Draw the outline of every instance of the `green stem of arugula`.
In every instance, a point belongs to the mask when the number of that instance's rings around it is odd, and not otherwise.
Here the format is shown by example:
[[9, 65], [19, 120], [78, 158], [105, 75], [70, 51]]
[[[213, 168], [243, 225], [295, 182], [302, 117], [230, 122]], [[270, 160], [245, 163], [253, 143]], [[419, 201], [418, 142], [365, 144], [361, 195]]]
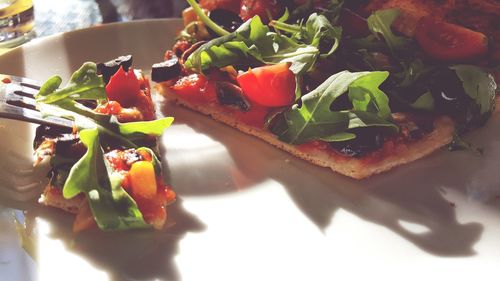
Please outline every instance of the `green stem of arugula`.
[[296, 55], [309, 54], [313, 54], [318, 52], [317, 49], [315, 51], [305, 50], [307, 51], [294, 52], [294, 53], [278, 55], [266, 56], [265, 59], [272, 59], [281, 58], [285, 59], [291, 57], [298, 56]]
[[287, 32], [292, 33], [300, 32], [301, 31], [301, 27], [297, 25], [289, 24], [282, 22], [274, 20], [273, 20], [268, 24], [271, 26], [275, 28], [276, 29]]
[[221, 36], [225, 36], [231, 33], [222, 28], [214, 22], [205, 14], [201, 8], [196, 2], [195, 0], [187, 0], [187, 1], [191, 6], [194, 10], [194, 11], [197, 15], [202, 21], [205, 25], [216, 33]]

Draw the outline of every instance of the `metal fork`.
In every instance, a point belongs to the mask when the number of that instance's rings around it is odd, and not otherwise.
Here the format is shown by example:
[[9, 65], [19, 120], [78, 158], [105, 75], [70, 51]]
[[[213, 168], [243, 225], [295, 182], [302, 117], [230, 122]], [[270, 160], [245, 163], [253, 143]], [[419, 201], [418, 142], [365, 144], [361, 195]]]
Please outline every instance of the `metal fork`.
[[25, 78], [14, 76], [0, 74], [0, 118], [5, 118], [29, 122], [32, 123], [54, 125], [68, 127], [72, 127], [72, 121], [67, 119], [49, 116], [44, 117], [36, 108], [34, 96], [40, 89], [38, 82]]
[[[45, 162], [33, 168], [33, 162], [28, 153], [19, 152], [28, 148], [17, 142], [25, 142], [21, 138], [26, 136], [20, 136], [16, 139], [11, 136], [1, 136], [7, 145], [3, 147], [0, 153], [1, 157], [0, 164], [0, 205], [18, 206], [23, 203], [31, 201], [39, 196], [43, 187], [46, 183], [46, 175], [50, 168], [49, 164]], [[71, 120], [55, 117], [44, 117], [36, 108], [34, 96], [40, 89], [39, 83], [29, 79], [13, 76], [0, 74], [0, 118], [4, 118], [30, 122], [30, 123], [54, 125], [68, 127], [72, 127], [73, 124]]]

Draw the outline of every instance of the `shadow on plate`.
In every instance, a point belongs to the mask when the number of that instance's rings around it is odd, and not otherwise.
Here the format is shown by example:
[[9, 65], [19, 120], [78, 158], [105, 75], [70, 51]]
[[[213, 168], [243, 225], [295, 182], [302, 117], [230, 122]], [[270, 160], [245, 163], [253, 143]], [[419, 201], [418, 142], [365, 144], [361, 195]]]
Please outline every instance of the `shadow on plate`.
[[[183, 209], [181, 199], [169, 207], [169, 219], [164, 230], [160, 231], [143, 230], [118, 232], [102, 232], [96, 229], [76, 234], [72, 232], [71, 227], [74, 217], [56, 209], [34, 206], [34, 201], [31, 210], [25, 211], [24, 222], [29, 226], [22, 230], [18, 230], [21, 240], [25, 240], [28, 232], [37, 235], [39, 224], [33, 223], [36, 217], [49, 223], [50, 227], [48, 238], [61, 241], [66, 249], [90, 262], [97, 269], [105, 271], [112, 280], [182, 280], [174, 261], [180, 240], [189, 232], [198, 232], [204, 229], [203, 224]], [[50, 253], [43, 253], [44, 258], [50, 258]], [[38, 237], [28, 237], [32, 241], [36, 241]]]
[[[298, 159], [267, 144], [256, 138], [247, 136], [232, 129], [186, 109], [167, 104], [168, 115], [176, 116], [176, 125], [189, 127], [196, 133], [207, 137], [221, 144], [230, 155], [232, 165], [237, 166], [229, 173], [233, 178], [223, 187], [206, 185], [204, 190], [180, 190], [184, 195], [204, 196], [248, 188], [269, 179], [275, 180], [282, 184], [300, 209], [321, 231], [325, 231], [337, 210], [343, 209], [367, 221], [383, 226], [411, 242], [422, 250], [437, 256], [471, 256], [475, 254], [474, 245], [480, 238], [484, 228], [480, 223], [474, 222], [461, 223], [457, 219], [456, 206], [450, 194], [459, 193], [464, 199], [462, 204], [478, 204], [491, 207], [494, 212], [500, 214], [500, 206], [492, 202], [500, 191], [500, 180], [495, 180], [488, 184], [489, 190], [477, 182], [484, 182], [485, 167], [489, 167], [489, 171], [495, 167], [492, 156], [484, 158], [467, 151], [450, 153], [445, 151], [438, 152], [426, 158], [369, 179], [358, 181], [333, 173], [328, 169], [320, 168]], [[492, 131], [487, 127], [475, 133], [475, 142], [494, 154], [500, 154], [491, 140], [500, 139], [500, 133], [495, 131], [495, 136], [484, 136]], [[478, 202], [477, 187], [481, 188], [482, 197]], [[195, 175], [194, 179], [183, 179], [190, 182], [198, 180]], [[193, 171], [198, 168], [196, 164], [190, 167]], [[418, 225], [418, 230], [408, 225]]]

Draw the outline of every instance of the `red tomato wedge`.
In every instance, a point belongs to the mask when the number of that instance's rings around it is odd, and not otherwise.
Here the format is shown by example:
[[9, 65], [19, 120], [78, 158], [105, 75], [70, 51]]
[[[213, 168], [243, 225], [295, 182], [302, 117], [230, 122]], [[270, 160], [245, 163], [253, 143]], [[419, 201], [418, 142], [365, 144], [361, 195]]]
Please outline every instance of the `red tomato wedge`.
[[425, 53], [436, 59], [446, 61], [466, 61], [484, 55], [488, 49], [488, 41], [484, 34], [453, 24], [438, 21], [432, 18], [424, 17], [418, 22], [415, 33], [415, 38]]
[[110, 79], [106, 87], [106, 91], [108, 98], [112, 101], [117, 101], [121, 105], [125, 107], [129, 107], [133, 105], [134, 101], [140, 92], [140, 83], [131, 67], [128, 72], [125, 72], [121, 66], [120, 68]]
[[174, 92], [186, 100], [190, 102], [198, 103], [209, 102], [216, 102], [215, 81], [211, 80], [208, 80], [206, 76], [199, 74], [190, 74], [192, 75], [185, 76], [178, 80], [171, 88]]
[[253, 103], [266, 107], [278, 107], [290, 105], [295, 101], [295, 86], [296, 88], [295, 76], [289, 69], [289, 65], [285, 62], [280, 64], [263, 66], [251, 69], [237, 77], [237, 81], [246, 97]]
[[270, 17], [274, 19], [278, 18], [283, 13], [283, 7], [279, 4], [277, 0], [242, 0], [240, 9], [239, 14], [241, 18], [245, 21], [252, 18], [253, 16], [258, 15], [264, 23], [269, 22]]

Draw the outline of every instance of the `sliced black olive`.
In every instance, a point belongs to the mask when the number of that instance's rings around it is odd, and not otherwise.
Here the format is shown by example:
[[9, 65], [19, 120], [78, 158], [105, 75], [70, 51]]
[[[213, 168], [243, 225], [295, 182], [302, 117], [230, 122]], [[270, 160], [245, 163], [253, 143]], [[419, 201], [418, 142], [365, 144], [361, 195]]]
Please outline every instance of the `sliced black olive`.
[[471, 99], [465, 92], [461, 81], [453, 70], [444, 68], [436, 72], [430, 80], [429, 85], [430, 90], [434, 98], [436, 111], [449, 115], [459, 122], [465, 121], [467, 110], [467, 106], [471, 101]]
[[247, 111], [250, 109], [250, 105], [243, 95], [241, 88], [231, 83], [227, 82], [216, 82], [216, 93], [219, 103], [225, 105], [229, 105], [238, 107], [242, 111]]
[[55, 143], [55, 150], [56, 154], [68, 158], [79, 158], [83, 156], [87, 150], [83, 143], [80, 140], [78, 135], [74, 134], [65, 134], [59, 137], [58, 137]]
[[120, 66], [127, 72], [131, 66], [133, 61], [132, 55], [124, 55], [126, 56], [121, 56], [107, 62], [97, 64], [97, 68], [98, 74], [102, 74], [104, 82], [107, 84], [109, 81], [110, 77], [116, 73], [120, 67]]
[[[234, 32], [237, 28], [243, 24], [243, 20], [236, 14], [228, 10], [224, 9], [216, 9], [211, 11], [209, 15], [210, 19], [229, 32]], [[209, 33], [214, 37], [218, 37], [218, 35], [209, 28], [208, 29]]]
[[356, 135], [356, 138], [350, 140], [337, 142], [330, 142], [330, 145], [339, 152], [348, 156], [355, 157], [361, 157], [371, 152], [375, 151], [379, 149], [383, 146], [385, 138], [383, 133], [379, 128], [375, 128], [367, 127], [369, 128], [364, 128], [353, 131]]
[[158, 82], [167, 81], [171, 79], [176, 78], [181, 72], [181, 67], [178, 58], [174, 55], [169, 59], [163, 62], [159, 63], [153, 64], [151, 77], [154, 82]]
[[36, 132], [33, 144], [35, 149], [46, 139], [44, 138], [55, 138], [62, 135], [63, 134], [68, 134], [72, 132], [72, 129], [67, 127], [52, 125], [41, 125], [36, 128]]

